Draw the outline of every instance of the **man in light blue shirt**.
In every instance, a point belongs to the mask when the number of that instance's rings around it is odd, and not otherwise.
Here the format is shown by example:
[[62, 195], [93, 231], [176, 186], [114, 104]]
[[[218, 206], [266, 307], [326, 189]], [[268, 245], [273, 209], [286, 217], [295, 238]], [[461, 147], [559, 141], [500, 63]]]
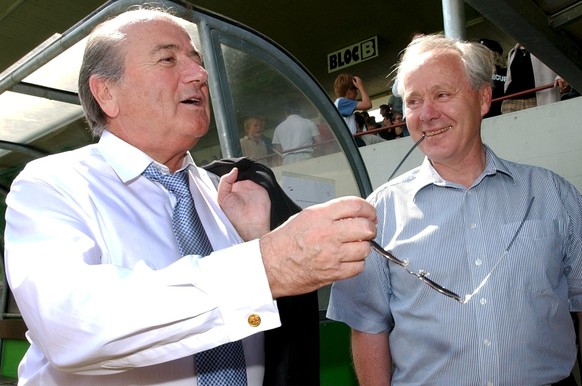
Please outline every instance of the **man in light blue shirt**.
[[487, 48], [438, 36], [426, 36], [414, 40], [406, 50], [399, 67], [400, 90], [407, 107], [407, 123], [414, 141], [424, 137], [420, 147], [427, 157], [421, 166], [380, 187], [368, 199], [376, 208], [378, 216], [378, 244], [393, 254], [388, 259], [373, 251], [367, 260], [365, 271], [356, 277], [334, 283], [327, 317], [347, 323], [352, 329], [352, 351], [360, 385], [572, 385], [570, 375], [576, 359], [576, 341], [571, 312], [582, 312], [582, 198], [573, 186], [551, 171], [499, 159], [481, 140], [480, 124], [490, 105], [493, 62]]

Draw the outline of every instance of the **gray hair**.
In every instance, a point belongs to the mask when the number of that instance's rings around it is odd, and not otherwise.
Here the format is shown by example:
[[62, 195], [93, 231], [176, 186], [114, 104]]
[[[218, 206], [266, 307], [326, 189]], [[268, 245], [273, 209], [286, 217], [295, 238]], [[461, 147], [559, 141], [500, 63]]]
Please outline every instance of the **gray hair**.
[[107, 117], [90, 90], [89, 81], [93, 75], [115, 82], [121, 81], [124, 75], [124, 66], [126, 33], [126, 27], [136, 22], [152, 20], [162, 18], [175, 18], [171, 10], [160, 6], [145, 5], [133, 8], [121, 14], [98, 25], [90, 34], [85, 48], [78, 80], [79, 100], [84, 111], [86, 120], [94, 136], [100, 136], [107, 125]]
[[492, 78], [495, 70], [494, 61], [490, 50], [481, 44], [463, 41], [457, 39], [447, 38], [442, 35], [424, 35], [413, 40], [407, 47], [402, 56], [397, 68], [397, 78], [400, 79], [398, 86], [398, 94], [402, 96], [405, 91], [402, 80], [404, 76], [414, 68], [420, 55], [434, 50], [443, 51], [451, 50], [458, 53], [462, 61], [469, 84], [473, 89], [477, 90], [486, 85], [492, 85]]

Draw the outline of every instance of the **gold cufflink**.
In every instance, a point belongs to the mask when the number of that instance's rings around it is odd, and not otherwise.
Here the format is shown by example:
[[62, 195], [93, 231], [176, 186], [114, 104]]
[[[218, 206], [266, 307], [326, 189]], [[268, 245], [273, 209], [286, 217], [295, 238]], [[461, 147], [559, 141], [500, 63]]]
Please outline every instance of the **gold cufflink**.
[[260, 325], [261, 321], [261, 319], [259, 315], [257, 314], [252, 314], [248, 316], [248, 321], [249, 325], [253, 327], [257, 327]]

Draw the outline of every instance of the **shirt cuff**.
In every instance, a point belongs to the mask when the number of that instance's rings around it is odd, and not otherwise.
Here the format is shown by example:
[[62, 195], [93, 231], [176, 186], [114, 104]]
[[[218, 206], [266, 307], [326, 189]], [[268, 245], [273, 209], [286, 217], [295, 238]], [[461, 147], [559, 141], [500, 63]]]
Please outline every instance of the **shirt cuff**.
[[230, 341], [239, 340], [255, 333], [276, 328], [281, 326], [276, 301], [273, 300], [263, 263], [258, 240], [254, 240], [217, 251], [199, 261], [199, 265], [204, 275], [204, 284], [202, 288], [208, 289], [210, 295], [217, 297], [216, 301], [223, 319]]

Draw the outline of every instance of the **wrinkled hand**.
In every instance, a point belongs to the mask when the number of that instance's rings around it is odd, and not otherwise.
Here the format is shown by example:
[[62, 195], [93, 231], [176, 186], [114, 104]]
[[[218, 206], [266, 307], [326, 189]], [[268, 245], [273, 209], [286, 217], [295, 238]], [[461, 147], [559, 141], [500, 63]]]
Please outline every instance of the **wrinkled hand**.
[[343, 197], [326, 203], [309, 207], [292, 217], [282, 225], [260, 239], [261, 252], [271, 290], [274, 298], [310, 292], [338, 280], [353, 276], [363, 271], [365, 258], [370, 252], [369, 240], [376, 236], [376, 212], [374, 207], [361, 198], [353, 197]]
[[238, 174], [238, 168], [233, 168], [229, 173], [222, 176], [218, 186], [218, 203], [229, 219], [241, 237], [246, 241], [259, 238], [270, 231], [270, 211], [271, 203], [267, 191], [261, 186], [249, 180], [240, 181], [236, 181]]

